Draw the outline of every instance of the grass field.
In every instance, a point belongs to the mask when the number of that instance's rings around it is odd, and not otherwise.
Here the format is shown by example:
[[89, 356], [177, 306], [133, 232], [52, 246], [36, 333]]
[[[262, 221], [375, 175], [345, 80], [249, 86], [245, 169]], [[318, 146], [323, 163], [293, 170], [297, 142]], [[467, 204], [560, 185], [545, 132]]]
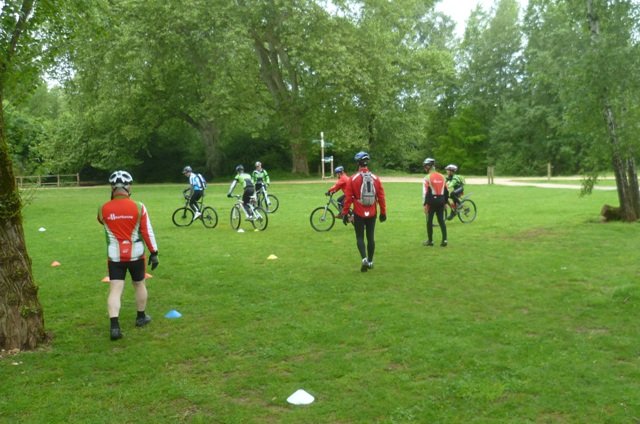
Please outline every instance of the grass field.
[[[598, 213], [603, 203], [617, 204], [616, 192], [598, 192], [580, 199], [576, 190], [470, 185], [467, 190], [478, 205], [479, 215], [474, 224], [449, 223], [449, 248], [423, 248], [425, 229], [420, 203], [420, 184], [387, 183], [388, 221], [377, 226], [376, 269], [361, 274], [353, 231], [339, 223], [328, 234], [312, 231], [307, 217], [312, 209], [324, 203], [327, 184], [274, 184], [270, 190], [282, 201], [265, 232], [235, 233], [229, 226], [230, 199], [225, 199], [226, 186], [210, 185], [206, 201], [217, 209], [221, 219], [216, 229], [205, 229], [200, 223], [184, 229], [174, 227], [169, 216], [181, 203], [181, 185], [134, 186], [134, 197], [148, 206], [160, 248], [160, 265], [148, 282], [150, 325], [142, 329], [134, 328], [135, 310], [131, 285], [126, 286], [121, 317], [124, 339], [110, 342], [106, 309], [106, 257], [103, 231], [95, 218], [98, 206], [108, 198], [108, 187], [38, 190], [23, 212], [26, 237], [52, 343], [43, 349], [0, 358], [0, 423], [637, 423], [640, 419], [640, 302], [637, 224], [599, 223]], [[285, 398], [301, 387], [317, 399], [309, 406], [289, 406]], [[162, 317], [174, 308], [184, 315], [179, 320]]]

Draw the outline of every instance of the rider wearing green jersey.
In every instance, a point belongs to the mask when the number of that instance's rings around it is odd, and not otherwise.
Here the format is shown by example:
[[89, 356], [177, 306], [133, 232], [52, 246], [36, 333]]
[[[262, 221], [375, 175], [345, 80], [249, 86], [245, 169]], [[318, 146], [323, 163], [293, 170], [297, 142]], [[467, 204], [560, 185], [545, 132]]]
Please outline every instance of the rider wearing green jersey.
[[[465, 181], [463, 177], [457, 174], [458, 167], [454, 164], [450, 164], [445, 167], [447, 173], [446, 182], [450, 194], [450, 198], [454, 201], [454, 203], [456, 210], [460, 203], [459, 197], [463, 194]], [[456, 212], [452, 209], [450, 216], [447, 218], [451, 219]]]
[[270, 179], [268, 174], [266, 170], [262, 168], [261, 162], [257, 161], [255, 164], [255, 170], [251, 173], [252, 182], [254, 183], [256, 192], [261, 190], [262, 186], [268, 187], [270, 184]]
[[249, 217], [252, 219], [253, 215], [249, 206], [248, 206], [251, 200], [251, 198], [255, 193], [254, 184], [250, 175], [244, 172], [244, 168], [242, 164], [235, 167], [236, 175], [233, 180], [231, 184], [228, 192], [226, 197], [232, 198], [232, 193], [237, 185], [240, 184], [244, 189], [242, 198], [244, 207]]

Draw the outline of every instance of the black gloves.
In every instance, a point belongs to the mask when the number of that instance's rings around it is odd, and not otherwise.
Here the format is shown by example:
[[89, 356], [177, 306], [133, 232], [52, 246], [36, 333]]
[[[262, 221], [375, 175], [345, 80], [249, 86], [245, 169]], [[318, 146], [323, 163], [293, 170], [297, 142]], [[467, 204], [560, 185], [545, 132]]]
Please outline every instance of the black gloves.
[[159, 264], [158, 254], [157, 250], [156, 252], [152, 252], [149, 257], [148, 264], [149, 265], [151, 265], [151, 269], [154, 270], [156, 269]]
[[344, 214], [342, 218], [343, 223], [345, 226], [348, 225], [349, 221], [349, 214], [347, 213], [348, 214]]
[[227, 195], [228, 198], [231, 198], [232, 196], [231, 192], [230, 194], [229, 192]]
[[387, 218], [386, 215], [387, 214], [381, 214], [379, 218], [380, 220], [380, 222], [385, 222]]
[[331, 194], [328, 190], [325, 194], [327, 196], [329, 196]]

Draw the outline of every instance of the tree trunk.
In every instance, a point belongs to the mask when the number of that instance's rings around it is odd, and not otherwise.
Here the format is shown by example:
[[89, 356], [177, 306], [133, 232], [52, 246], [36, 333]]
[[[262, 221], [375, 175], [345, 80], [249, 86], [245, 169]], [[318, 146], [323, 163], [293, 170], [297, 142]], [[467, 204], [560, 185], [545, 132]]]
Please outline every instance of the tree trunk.
[[[612, 156], [612, 164], [617, 186], [617, 191], [620, 204], [620, 214], [623, 220], [629, 222], [636, 221], [640, 216], [640, 195], [638, 191], [637, 173], [633, 155], [628, 152], [623, 152], [618, 134], [616, 121], [613, 109], [610, 103], [606, 87], [601, 94], [603, 107], [602, 111], [607, 130]], [[587, 12], [592, 42], [596, 47], [600, 33], [598, 17], [595, 12], [593, 5], [593, 0], [587, 0]]]
[[219, 146], [220, 132], [217, 126], [212, 122], [203, 120], [203, 121], [199, 123], [198, 128], [205, 148], [206, 166], [213, 176], [218, 176], [221, 172], [221, 159]]
[[38, 289], [33, 280], [31, 262], [26, 249], [21, 214], [21, 203], [14, 176], [5, 135], [2, 102], [2, 94], [0, 88], [0, 244], [1, 248], [0, 253], [0, 349], [33, 349], [46, 340], [43, 312], [37, 296]]
[[288, 116], [289, 122], [288, 128], [289, 130], [292, 159], [292, 172], [295, 174], [309, 175], [308, 156], [308, 145], [302, 134], [303, 132], [301, 121], [302, 119], [295, 113], [293, 113]]

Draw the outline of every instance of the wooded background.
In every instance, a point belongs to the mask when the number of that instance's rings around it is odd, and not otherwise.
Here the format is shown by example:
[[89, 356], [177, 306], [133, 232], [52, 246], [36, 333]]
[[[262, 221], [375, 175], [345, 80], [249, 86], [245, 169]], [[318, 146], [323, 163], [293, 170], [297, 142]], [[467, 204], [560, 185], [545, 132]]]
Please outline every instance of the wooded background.
[[188, 163], [211, 177], [231, 175], [236, 164], [261, 160], [267, 169], [281, 169], [303, 174], [318, 172], [320, 155], [318, 141], [321, 130], [331, 144], [326, 153], [348, 167], [355, 151], [369, 150], [377, 168], [418, 171], [425, 156], [434, 156], [441, 164], [456, 163], [464, 174], [485, 174], [487, 166], [494, 166], [498, 175], [543, 175], [550, 162], [556, 175], [612, 170], [608, 128], [602, 112], [606, 102], [615, 116], [619, 148], [634, 156], [638, 142], [639, 100], [638, 1], [594, 1], [591, 6], [599, 24], [599, 38], [594, 41], [586, 0], [530, 0], [526, 10], [520, 10], [516, 0], [497, 0], [491, 10], [473, 10], [462, 40], [455, 38], [453, 20], [434, 11], [435, 0], [380, 1], [221, 0], [187, 0], [179, 2], [160, 0], [98, 0], [89, 2], [57, 2], [65, 6], [49, 11], [62, 15], [55, 48], [58, 60], [46, 68], [49, 73], [19, 73], [16, 89], [4, 92], [6, 134], [16, 174], [79, 173], [89, 179], [119, 167], [131, 170], [139, 181], [177, 181], [182, 167]]

